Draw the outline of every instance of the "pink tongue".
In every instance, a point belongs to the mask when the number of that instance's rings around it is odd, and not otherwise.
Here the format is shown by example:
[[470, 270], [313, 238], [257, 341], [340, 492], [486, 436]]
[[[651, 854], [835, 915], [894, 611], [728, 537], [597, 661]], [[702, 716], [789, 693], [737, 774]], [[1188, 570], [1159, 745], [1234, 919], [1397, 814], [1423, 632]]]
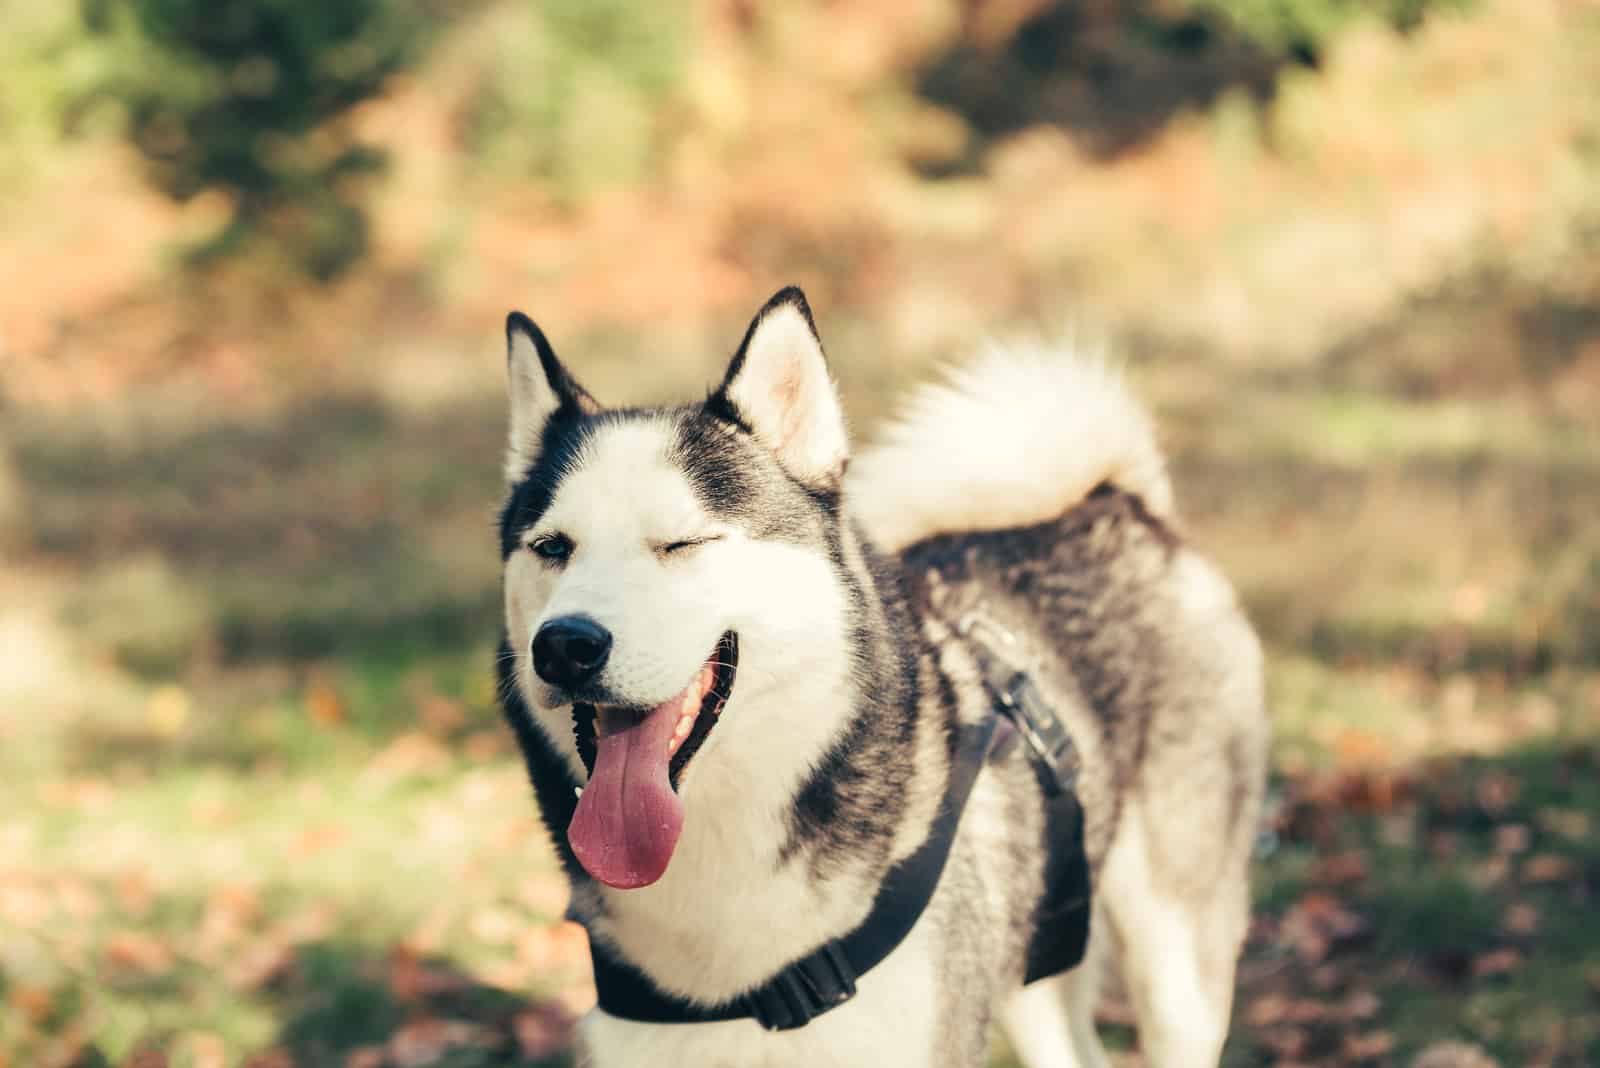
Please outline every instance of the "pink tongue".
[[656, 882], [666, 870], [684, 821], [682, 805], [669, 780], [669, 747], [682, 701], [678, 697], [652, 710], [640, 723], [596, 737], [597, 752], [592, 774], [580, 797], [568, 830], [569, 841], [577, 858], [591, 876], [612, 887], [629, 890]]

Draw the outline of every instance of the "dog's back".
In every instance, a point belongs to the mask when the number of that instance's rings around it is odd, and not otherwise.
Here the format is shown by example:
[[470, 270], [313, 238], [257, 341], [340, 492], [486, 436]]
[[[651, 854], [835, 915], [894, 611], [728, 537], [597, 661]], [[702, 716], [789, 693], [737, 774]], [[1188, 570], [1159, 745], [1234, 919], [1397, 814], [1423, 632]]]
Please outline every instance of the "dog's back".
[[[848, 488], [851, 506], [878, 543], [900, 554], [910, 595], [939, 646], [952, 619], [972, 615], [1012, 636], [1053, 708], [1065, 721], [1083, 762], [1078, 785], [1096, 902], [1088, 961], [1056, 984], [1036, 983], [1015, 997], [1005, 1013], [1014, 1042], [1030, 1066], [1098, 1063], [1091, 1016], [1102, 966], [1113, 962], [1137, 1011], [1143, 1048], [1151, 1064], [1215, 1064], [1226, 1029], [1236, 961], [1248, 914], [1248, 865], [1264, 788], [1267, 734], [1259, 646], [1226, 580], [1185, 542], [1176, 525], [1173, 496], [1148, 419], [1102, 360], [1039, 347], [991, 353], [947, 382], [921, 391], [879, 448], [857, 458]], [[973, 820], [967, 834], [974, 853], [993, 859], [1028, 849], [1038, 831], [1029, 820]], [[1009, 793], [1012, 812], [1034, 791], [1029, 775], [996, 775], [993, 789]], [[1013, 903], [1004, 911], [1025, 937], [1034, 913]], [[1037, 894], [1040, 874], [1023, 863], [1022, 895]], [[942, 665], [958, 682], [964, 670], [958, 651]]]

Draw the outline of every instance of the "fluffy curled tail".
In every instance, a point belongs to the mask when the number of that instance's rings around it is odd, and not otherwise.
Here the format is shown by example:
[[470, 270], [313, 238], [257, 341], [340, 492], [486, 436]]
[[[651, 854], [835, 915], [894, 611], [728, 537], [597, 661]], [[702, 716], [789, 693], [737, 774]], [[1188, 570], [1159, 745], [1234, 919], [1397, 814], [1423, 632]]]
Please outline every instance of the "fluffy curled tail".
[[852, 509], [878, 545], [892, 552], [936, 534], [1012, 528], [1047, 521], [1064, 513], [1103, 481], [1140, 496], [1153, 514], [1171, 516], [1174, 506], [1172, 490], [1149, 417], [1101, 353], [1037, 344], [993, 348], [940, 381], [920, 387], [874, 445], [852, 460], [846, 487]]

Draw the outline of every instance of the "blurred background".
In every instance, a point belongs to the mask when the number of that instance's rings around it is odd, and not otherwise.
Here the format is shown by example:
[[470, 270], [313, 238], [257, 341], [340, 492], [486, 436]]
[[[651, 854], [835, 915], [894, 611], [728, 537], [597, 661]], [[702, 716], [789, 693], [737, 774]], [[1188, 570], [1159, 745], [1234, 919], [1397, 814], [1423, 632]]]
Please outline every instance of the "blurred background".
[[[491, 688], [505, 312], [528, 310], [603, 401], [686, 400], [713, 380], [759, 302], [789, 281], [807, 287], [857, 429], [865, 437], [902, 386], [993, 334], [1086, 325], [1113, 336], [1173, 455], [1186, 532], [1232, 574], [1266, 640], [1276, 726], [1275, 799], [1227, 1064], [1600, 1064], [1600, 10], [1595, 0], [494, 0], [0, 0], [0, 1068], [475, 1068], [569, 1064], [570, 1020], [593, 1000], [582, 933], [559, 922], [565, 899]], [[1137, 1064], [1125, 1005], [1109, 997], [1102, 1015], [1123, 1064]]]

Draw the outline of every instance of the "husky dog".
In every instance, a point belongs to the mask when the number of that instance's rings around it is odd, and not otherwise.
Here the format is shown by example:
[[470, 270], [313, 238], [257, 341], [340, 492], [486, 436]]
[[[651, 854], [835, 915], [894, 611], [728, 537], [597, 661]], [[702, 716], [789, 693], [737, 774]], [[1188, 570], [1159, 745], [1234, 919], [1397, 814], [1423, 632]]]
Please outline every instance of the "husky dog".
[[688, 1006], [729, 1005], [795, 960], [863, 924], [889, 873], [928, 840], [953, 776], [956, 733], [996, 715], [974, 648], [957, 630], [968, 615], [1013, 638], [1012, 651], [1069, 733], [1082, 765], [1076, 784], [1094, 903], [1087, 955], [1076, 969], [1024, 986], [1025, 959], [1040, 922], [1049, 846], [1040, 780], [1023, 746], [981, 768], [925, 911], [889, 955], [859, 979], [855, 996], [796, 1030], [766, 1031], [752, 1019], [652, 1024], [597, 1009], [580, 1026], [580, 1062], [604, 1068], [643, 1066], [983, 1066], [996, 1022], [1028, 1068], [1106, 1065], [1092, 1020], [1102, 975], [1114, 972], [1133, 1006], [1146, 1064], [1216, 1065], [1224, 1041], [1248, 910], [1248, 866], [1264, 787], [1267, 735], [1259, 645], [1226, 580], [1180, 538], [1164, 464], [1147, 418], [1101, 361], [1047, 348], [998, 349], [916, 396], [876, 447], [852, 458], [843, 414], [804, 295], [786, 288], [755, 316], [721, 383], [702, 404], [650, 409], [606, 409], [577, 383], [531, 320], [509, 317], [510, 432], [502, 529], [505, 625], [500, 674], [504, 701], [591, 945]]

